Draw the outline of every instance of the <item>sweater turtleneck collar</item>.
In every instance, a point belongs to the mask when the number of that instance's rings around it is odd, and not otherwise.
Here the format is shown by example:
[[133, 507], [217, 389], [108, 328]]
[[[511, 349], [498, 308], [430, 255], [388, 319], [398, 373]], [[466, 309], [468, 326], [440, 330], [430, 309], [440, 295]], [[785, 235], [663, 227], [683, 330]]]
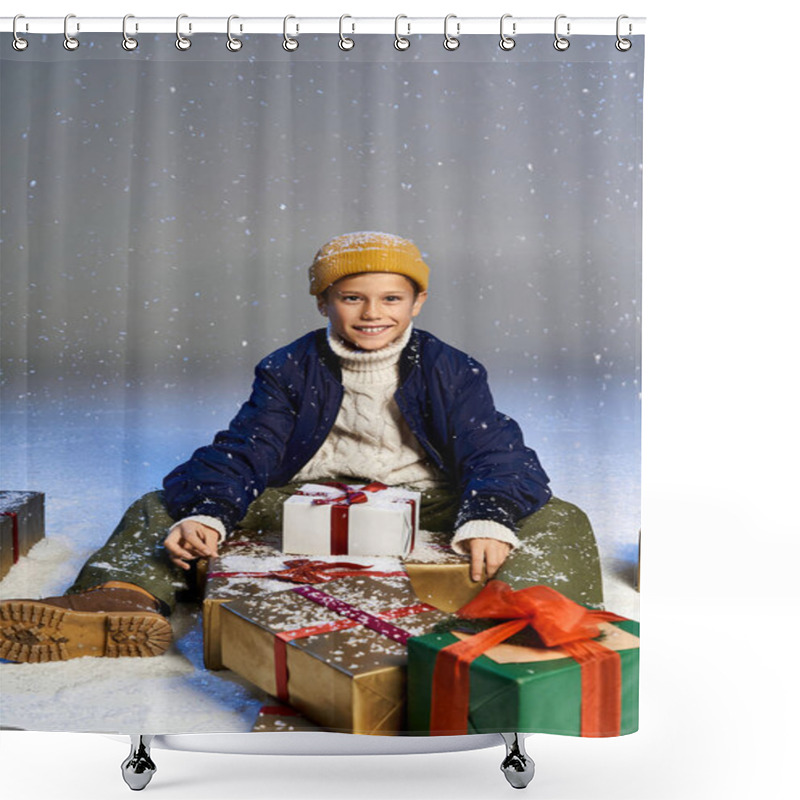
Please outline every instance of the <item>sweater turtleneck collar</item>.
[[332, 327], [329, 323], [327, 333], [328, 342], [335, 355], [339, 358], [343, 371], [366, 373], [375, 373], [395, 367], [399, 363], [400, 355], [410, 339], [414, 325], [409, 325], [405, 332], [395, 341], [383, 348], [374, 351], [362, 350], [354, 350], [343, 343], [340, 338], [333, 333]]

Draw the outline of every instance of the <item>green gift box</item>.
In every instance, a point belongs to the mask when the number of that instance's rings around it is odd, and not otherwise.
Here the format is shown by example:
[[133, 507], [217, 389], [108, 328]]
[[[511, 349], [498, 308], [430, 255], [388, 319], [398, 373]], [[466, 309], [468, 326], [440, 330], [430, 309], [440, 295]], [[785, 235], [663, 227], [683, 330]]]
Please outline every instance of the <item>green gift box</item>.
[[[581, 736], [582, 681], [580, 664], [557, 648], [531, 647], [502, 643], [478, 657], [469, 665], [469, 706], [467, 733], [531, 732]], [[408, 732], [414, 735], [446, 735], [447, 731], [431, 731], [431, 706], [434, 670], [437, 658], [442, 649], [469, 637], [458, 632], [430, 633], [411, 638], [408, 643]], [[618, 652], [621, 666], [621, 722], [619, 730], [597, 735], [622, 735], [635, 732], [638, 728], [639, 623], [630, 620], [601, 623], [602, 636], [595, 641]]]

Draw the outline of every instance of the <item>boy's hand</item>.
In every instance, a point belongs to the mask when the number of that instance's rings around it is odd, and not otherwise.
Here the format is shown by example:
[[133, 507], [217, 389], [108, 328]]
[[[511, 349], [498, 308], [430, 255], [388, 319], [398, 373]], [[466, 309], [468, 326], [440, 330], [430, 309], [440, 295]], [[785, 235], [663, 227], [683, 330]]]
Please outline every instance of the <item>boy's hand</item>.
[[492, 578], [503, 563], [511, 549], [511, 544], [492, 538], [473, 538], [468, 540], [471, 554], [471, 577], [474, 582], [483, 580], [484, 563], [486, 568], [486, 579]]
[[214, 529], [195, 521], [185, 521], [174, 528], [165, 539], [164, 544], [172, 562], [177, 566], [185, 570], [190, 568], [189, 562], [201, 557], [218, 557], [217, 544], [220, 537], [219, 533]]

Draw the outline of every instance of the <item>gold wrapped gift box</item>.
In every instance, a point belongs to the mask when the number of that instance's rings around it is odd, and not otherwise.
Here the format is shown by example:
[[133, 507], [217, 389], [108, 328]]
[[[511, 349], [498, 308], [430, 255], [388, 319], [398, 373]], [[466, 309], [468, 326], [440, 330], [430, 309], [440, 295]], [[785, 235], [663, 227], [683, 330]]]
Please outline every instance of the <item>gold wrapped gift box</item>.
[[44, 493], [29, 491], [10, 491], [0, 490], [0, 579], [2, 579], [19, 559], [27, 554], [34, 545], [45, 536], [44, 520]]
[[[339, 732], [392, 735], [405, 728], [405, 682], [406, 640], [398, 641], [365, 625], [386, 627], [415, 636], [427, 632], [446, 615], [419, 602], [405, 576], [381, 577], [346, 577], [321, 586], [296, 587], [289, 592], [263, 597], [241, 598], [220, 606], [221, 651], [223, 664], [321, 726]], [[366, 625], [354, 622], [353, 613], [370, 616]], [[329, 608], [330, 604], [350, 610], [346, 613]], [[309, 599], [321, 594], [331, 602]]]

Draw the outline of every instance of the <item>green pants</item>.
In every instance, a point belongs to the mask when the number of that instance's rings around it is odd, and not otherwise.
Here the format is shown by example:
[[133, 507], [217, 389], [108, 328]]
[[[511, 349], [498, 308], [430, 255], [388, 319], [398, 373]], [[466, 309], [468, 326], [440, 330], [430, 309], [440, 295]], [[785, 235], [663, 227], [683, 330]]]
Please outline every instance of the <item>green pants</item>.
[[[516, 589], [538, 584], [551, 586], [575, 601], [591, 607], [601, 607], [603, 602], [601, 572], [596, 542], [588, 519], [580, 508], [553, 497], [545, 506], [521, 521], [517, 534], [521, 544], [511, 552], [495, 577], [506, 582]], [[174, 521], [167, 512], [160, 492], [151, 492], [132, 504], [105, 545], [88, 559], [68, 593], [79, 592], [110, 580], [130, 582], [140, 586], [160, 599], [167, 614], [174, 609], [178, 592], [191, 590], [188, 573], [172, 564], [163, 545], [167, 531]], [[291, 484], [287, 486], [268, 489], [252, 503], [239, 527], [248, 530], [281, 530], [283, 502], [302, 484]], [[453, 531], [459, 501], [449, 491], [437, 489], [423, 492], [420, 513], [420, 528], [432, 531]]]

